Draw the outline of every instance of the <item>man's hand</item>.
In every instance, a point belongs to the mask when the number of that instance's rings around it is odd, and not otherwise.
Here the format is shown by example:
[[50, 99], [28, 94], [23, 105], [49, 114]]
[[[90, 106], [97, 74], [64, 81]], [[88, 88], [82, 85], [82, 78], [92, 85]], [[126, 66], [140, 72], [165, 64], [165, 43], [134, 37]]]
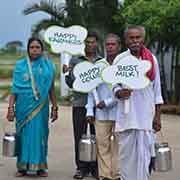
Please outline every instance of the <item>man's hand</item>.
[[63, 64], [63, 69], [62, 67], [63, 73], [69, 72], [72, 68], [72, 67], [65, 64]]
[[95, 121], [95, 117], [93, 116], [87, 116], [86, 119], [88, 122], [88, 123], [93, 124]]
[[161, 122], [159, 118], [155, 117], [153, 121], [153, 129], [157, 132], [161, 130]]
[[132, 90], [128, 89], [120, 89], [122, 90], [118, 90], [115, 95], [116, 95], [117, 98], [122, 99], [120, 98], [124, 99], [128, 99], [130, 97]]
[[97, 108], [102, 109], [106, 107], [106, 106], [104, 101], [100, 101], [96, 106]]
[[153, 129], [157, 132], [161, 130], [161, 124], [160, 111], [161, 113], [160, 109], [160, 105], [156, 104], [158, 105], [155, 105], [155, 116], [153, 122]]

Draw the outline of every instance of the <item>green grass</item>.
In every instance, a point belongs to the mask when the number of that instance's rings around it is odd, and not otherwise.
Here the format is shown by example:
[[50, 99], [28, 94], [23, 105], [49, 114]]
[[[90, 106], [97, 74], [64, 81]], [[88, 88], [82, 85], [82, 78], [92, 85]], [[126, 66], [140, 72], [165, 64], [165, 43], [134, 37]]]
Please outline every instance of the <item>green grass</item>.
[[0, 61], [8, 60], [12, 60], [16, 61], [16, 60], [21, 58], [25, 56], [25, 54], [16, 54], [4, 53], [6, 54], [2, 53], [4, 54], [0, 54]]
[[12, 77], [13, 69], [11, 69], [5, 68], [1, 66], [0, 69], [0, 77], [3, 78], [7, 78], [7, 79]]
[[11, 90], [11, 86], [9, 85], [0, 85], [0, 100], [3, 100], [4, 99], [10, 94]]
[[[6, 53], [2, 52], [4, 53], [0, 52], [0, 61], [8, 60], [12, 60], [15, 61], [24, 57], [28, 54], [25, 53], [7, 53], [9, 52]], [[50, 55], [52, 60], [53, 60], [53, 62], [57, 64], [58, 62], [59, 64], [59, 55], [55, 54], [52, 54]]]
[[3, 85], [0, 85], [0, 90], [10, 90], [11, 89], [11, 85], [5, 85], [7, 84]]

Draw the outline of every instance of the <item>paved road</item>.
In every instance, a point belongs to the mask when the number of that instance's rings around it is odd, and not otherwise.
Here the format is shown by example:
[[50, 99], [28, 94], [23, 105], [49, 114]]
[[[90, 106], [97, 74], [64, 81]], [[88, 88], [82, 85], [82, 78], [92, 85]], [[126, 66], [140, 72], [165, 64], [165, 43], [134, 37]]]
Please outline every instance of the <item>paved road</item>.
[[[71, 107], [60, 107], [60, 111], [59, 115], [60, 119], [51, 127], [49, 142], [49, 175], [48, 180], [72, 180], [72, 176], [74, 172], [73, 144], [72, 135], [71, 111]], [[173, 150], [173, 170], [169, 172], [165, 173], [153, 173], [151, 180], [180, 180], [180, 116], [162, 115], [163, 123], [163, 129], [165, 137], [171, 146]], [[0, 180], [12, 180], [16, 179], [14, 175], [16, 171], [15, 164], [16, 163], [15, 159], [11, 158], [2, 157], [2, 140], [4, 129], [8, 130], [13, 128], [13, 126], [6, 122], [5, 116], [7, 105], [6, 103], [1, 103], [0, 106], [0, 165]], [[43, 178], [34, 178], [38, 180]], [[31, 179], [29, 178], [20, 178], [23, 179]], [[85, 179], [89, 180], [92, 178], [87, 178]]]

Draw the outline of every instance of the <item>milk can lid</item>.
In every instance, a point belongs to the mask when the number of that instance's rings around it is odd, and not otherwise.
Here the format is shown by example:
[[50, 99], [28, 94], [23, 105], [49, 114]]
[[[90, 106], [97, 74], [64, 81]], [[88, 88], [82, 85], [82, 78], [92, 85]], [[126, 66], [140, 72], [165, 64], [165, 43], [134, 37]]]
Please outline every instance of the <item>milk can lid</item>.
[[155, 143], [155, 147], [157, 148], [164, 147], [168, 147], [168, 142], [163, 142], [161, 143]]
[[16, 133], [14, 132], [5, 132], [5, 136], [15, 136]]

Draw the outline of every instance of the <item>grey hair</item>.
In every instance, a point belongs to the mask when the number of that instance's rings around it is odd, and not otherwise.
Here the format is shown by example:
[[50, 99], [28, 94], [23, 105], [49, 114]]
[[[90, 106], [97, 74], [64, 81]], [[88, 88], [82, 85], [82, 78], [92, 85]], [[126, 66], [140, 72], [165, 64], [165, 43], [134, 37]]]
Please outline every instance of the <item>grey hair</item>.
[[144, 26], [138, 25], [130, 25], [128, 26], [127, 26], [124, 32], [124, 37], [126, 40], [128, 32], [128, 31], [132, 29], [135, 29], [140, 30], [141, 33], [143, 38], [145, 38], [146, 33], [145, 28]]
[[112, 38], [116, 39], [116, 40], [120, 46], [121, 44], [121, 40], [119, 36], [117, 34], [113, 33], [110, 33], [106, 35], [105, 40], [105, 42], [108, 38]]

